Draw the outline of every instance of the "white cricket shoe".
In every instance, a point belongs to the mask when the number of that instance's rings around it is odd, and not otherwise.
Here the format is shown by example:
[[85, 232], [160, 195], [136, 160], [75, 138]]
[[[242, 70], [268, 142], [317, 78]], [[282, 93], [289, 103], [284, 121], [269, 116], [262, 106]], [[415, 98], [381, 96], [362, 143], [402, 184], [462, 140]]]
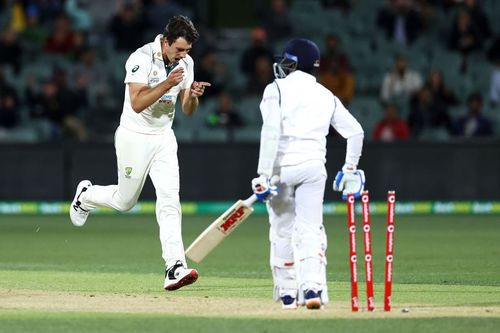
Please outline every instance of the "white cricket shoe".
[[79, 200], [80, 195], [88, 189], [93, 184], [88, 180], [83, 180], [78, 184], [75, 195], [70, 207], [70, 218], [73, 225], [80, 227], [84, 225], [90, 212], [91, 211], [81, 208], [81, 203]]
[[185, 267], [181, 261], [177, 261], [176, 264], [167, 269], [165, 273], [164, 289], [171, 291], [176, 290], [184, 286], [190, 285], [196, 281], [198, 277], [198, 273], [196, 269], [189, 269]]
[[297, 309], [297, 303], [296, 298], [293, 297], [289, 295], [285, 295], [281, 297], [282, 307], [282, 309], [287, 310], [292, 310]]
[[309, 289], [304, 292], [305, 305], [307, 309], [312, 310], [322, 309], [321, 294], [322, 290], [318, 292], [312, 289]]

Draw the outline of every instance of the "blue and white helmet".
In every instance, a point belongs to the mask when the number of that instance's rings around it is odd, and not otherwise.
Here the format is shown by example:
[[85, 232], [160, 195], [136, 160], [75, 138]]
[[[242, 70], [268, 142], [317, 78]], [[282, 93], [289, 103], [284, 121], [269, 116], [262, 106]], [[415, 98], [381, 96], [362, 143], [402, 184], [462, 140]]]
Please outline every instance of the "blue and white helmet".
[[282, 55], [278, 57], [276, 61], [273, 65], [274, 74], [276, 78], [283, 78], [295, 70], [299, 70], [310, 73], [315, 68], [319, 67], [320, 59], [320, 52], [318, 46], [313, 41], [306, 39], [293, 39], [285, 45]]

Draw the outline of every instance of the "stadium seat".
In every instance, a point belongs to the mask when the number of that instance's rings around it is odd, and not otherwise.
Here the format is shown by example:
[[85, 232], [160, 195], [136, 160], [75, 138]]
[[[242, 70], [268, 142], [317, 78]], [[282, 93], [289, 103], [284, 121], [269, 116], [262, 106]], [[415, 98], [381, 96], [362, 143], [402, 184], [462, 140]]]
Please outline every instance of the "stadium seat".
[[195, 134], [195, 139], [197, 142], [204, 143], [228, 142], [228, 133], [226, 129], [224, 128], [209, 128], [205, 126], [200, 126], [197, 130]]
[[323, 11], [322, 5], [320, 1], [321, 0], [294, 0], [291, 5], [290, 8], [290, 12], [307, 13], [312, 16], [319, 13]]
[[370, 139], [374, 127], [377, 122], [382, 116], [381, 107], [378, 98], [373, 97], [369, 96], [356, 96], [347, 108], [354, 117], [359, 121], [363, 128], [365, 132], [365, 137]]
[[260, 106], [261, 96], [245, 96], [240, 101], [236, 103], [236, 107], [238, 111], [243, 118], [245, 122], [249, 127], [255, 125], [260, 126], [262, 123], [262, 121], [259, 104]]
[[449, 140], [450, 136], [449, 132], [445, 129], [439, 128], [435, 129], [427, 129], [423, 131], [420, 135], [419, 140], [424, 141], [445, 141]]
[[262, 127], [258, 126], [253, 125], [255, 126], [249, 126], [237, 129], [234, 132], [234, 141], [236, 142], [240, 142], [259, 143], [260, 141], [260, 136], [261, 128]]

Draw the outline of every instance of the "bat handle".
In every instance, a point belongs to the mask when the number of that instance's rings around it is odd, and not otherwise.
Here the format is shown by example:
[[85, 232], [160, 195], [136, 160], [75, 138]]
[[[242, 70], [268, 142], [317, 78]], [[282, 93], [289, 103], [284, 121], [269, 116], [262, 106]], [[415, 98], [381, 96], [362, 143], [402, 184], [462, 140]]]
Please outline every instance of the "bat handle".
[[255, 194], [252, 194], [252, 195], [243, 201], [244, 205], [248, 207], [251, 207], [257, 200], [257, 198]]

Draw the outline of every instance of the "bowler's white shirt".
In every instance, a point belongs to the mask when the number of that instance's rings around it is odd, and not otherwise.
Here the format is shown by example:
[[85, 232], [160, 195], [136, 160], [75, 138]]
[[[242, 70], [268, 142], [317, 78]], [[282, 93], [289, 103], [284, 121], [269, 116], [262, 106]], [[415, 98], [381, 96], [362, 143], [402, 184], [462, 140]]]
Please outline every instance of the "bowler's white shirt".
[[[347, 139], [363, 133], [362, 127], [358, 122], [348, 111], [336, 96], [323, 86], [317, 82], [315, 77], [302, 71], [295, 71], [281, 79], [277, 79], [265, 88], [260, 106], [262, 116], [265, 125], [277, 126], [280, 130], [278, 150], [274, 166], [284, 166], [295, 165], [312, 160], [320, 160], [326, 163], [326, 137], [329, 132], [329, 127], [333, 126], [341, 136]], [[352, 152], [347, 151], [346, 162], [357, 165], [362, 147], [357, 144]], [[261, 145], [267, 143], [261, 141]]]
[[171, 128], [173, 120], [175, 116], [175, 105], [177, 97], [180, 91], [185, 89], [189, 89], [194, 79], [194, 63], [192, 58], [188, 55], [179, 61], [178, 65], [173, 69], [184, 68], [184, 78], [182, 82], [172, 88], [155, 102], [140, 113], [136, 113], [132, 108], [130, 99], [128, 83], [140, 83], [148, 85], [150, 87], [154, 87], [167, 78], [167, 70], [162, 56], [161, 47], [161, 39], [162, 35], [158, 35], [153, 42], [147, 44], [138, 49], [130, 55], [125, 65], [126, 75], [124, 82], [126, 84], [123, 109], [120, 121], [120, 125], [128, 129], [139, 133], [150, 134], [163, 134], [167, 128]]

